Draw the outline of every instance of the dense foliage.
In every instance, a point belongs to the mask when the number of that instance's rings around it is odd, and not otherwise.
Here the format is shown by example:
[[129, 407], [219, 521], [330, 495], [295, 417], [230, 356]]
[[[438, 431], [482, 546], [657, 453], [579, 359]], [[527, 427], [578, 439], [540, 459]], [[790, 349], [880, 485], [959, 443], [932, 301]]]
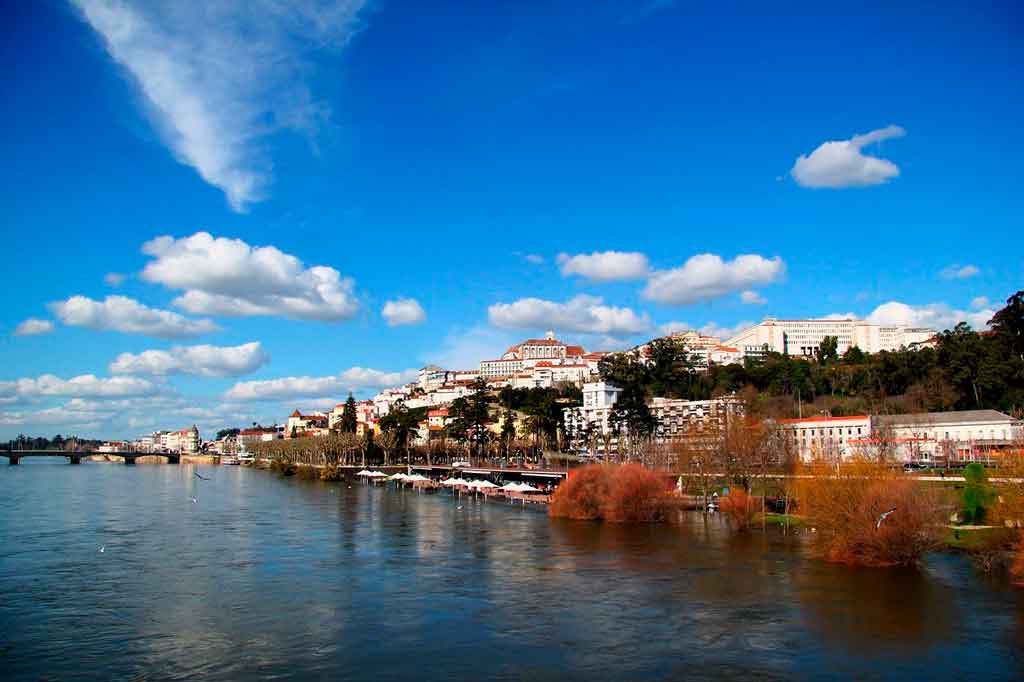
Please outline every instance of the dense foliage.
[[[676, 339], [659, 339], [649, 343], [646, 359], [634, 352], [614, 354], [601, 361], [600, 371], [602, 378], [634, 394], [698, 400], [735, 392], [742, 395], [756, 414], [775, 417], [797, 417], [799, 403], [804, 403], [804, 414], [827, 411], [834, 415], [873, 413], [877, 414], [990, 408], [1008, 412], [1024, 410], [1024, 290], [1008, 298], [1006, 306], [993, 316], [990, 331], [977, 332], [964, 323], [938, 334], [936, 347], [867, 354], [855, 347], [838, 356], [834, 339], [827, 339], [813, 359], [769, 352], [763, 359], [749, 359], [743, 364], [713, 365], [705, 372], [698, 372], [689, 361], [687, 350]], [[638, 413], [622, 416], [625, 421], [644, 418], [636, 400]]]
[[647, 522], [664, 520], [668, 512], [669, 480], [637, 464], [627, 464], [622, 466], [600, 465], [590, 465], [577, 470], [556, 489], [549, 511], [550, 516], [582, 520], [604, 520], [616, 522]]
[[4, 449], [17, 450], [87, 450], [94, 449], [102, 445], [104, 441], [93, 439], [80, 438], [76, 436], [63, 437], [60, 433], [51, 438], [41, 437], [30, 437], [20, 434], [15, 438], [6, 443]]

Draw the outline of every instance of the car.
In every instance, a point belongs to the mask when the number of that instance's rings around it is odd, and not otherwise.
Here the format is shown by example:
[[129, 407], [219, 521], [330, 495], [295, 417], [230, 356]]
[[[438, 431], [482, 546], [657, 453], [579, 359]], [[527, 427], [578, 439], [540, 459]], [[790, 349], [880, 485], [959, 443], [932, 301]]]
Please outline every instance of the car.
[[451, 464], [452, 468], [463, 468], [471, 466], [470, 461], [461, 460], [460, 461], [456, 461]]

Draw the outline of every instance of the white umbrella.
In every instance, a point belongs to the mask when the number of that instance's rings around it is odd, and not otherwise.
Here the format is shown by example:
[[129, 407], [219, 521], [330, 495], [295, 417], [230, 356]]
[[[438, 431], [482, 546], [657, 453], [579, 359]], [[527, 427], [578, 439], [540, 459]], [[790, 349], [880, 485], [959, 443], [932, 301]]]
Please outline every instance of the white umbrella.
[[441, 485], [444, 486], [452, 486], [457, 485], [457, 479], [451, 478], [449, 478], [442, 481], [441, 480]]
[[382, 478], [382, 477], [386, 478], [387, 476], [386, 474], [380, 471], [375, 470], [370, 472], [367, 475], [374, 478]]
[[501, 491], [502, 490], [509, 492], [520, 492], [519, 484], [512, 482], [510, 482], [501, 487]]
[[372, 473], [368, 470], [364, 469], [358, 472], [357, 472], [356, 476], [361, 476], [363, 477], [368, 476]]
[[488, 489], [497, 488], [497, 485], [487, 480], [475, 480], [470, 483], [471, 486], [480, 489]]
[[540, 489], [524, 483], [525, 484], [521, 484], [519, 488], [520, 492], [541, 492]]
[[430, 479], [420, 474], [414, 474], [410, 475], [403, 475], [405, 479], [410, 482], [418, 482], [429, 481]]
[[411, 478], [402, 473], [397, 473], [387, 477], [387, 480], [395, 481], [396, 480], [405, 480]]

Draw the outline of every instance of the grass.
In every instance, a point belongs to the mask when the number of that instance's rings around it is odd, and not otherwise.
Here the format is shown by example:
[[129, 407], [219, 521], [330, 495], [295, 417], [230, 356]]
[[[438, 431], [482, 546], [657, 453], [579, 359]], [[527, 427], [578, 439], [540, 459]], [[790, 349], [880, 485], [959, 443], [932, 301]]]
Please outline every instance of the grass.
[[960, 551], [972, 552], [984, 550], [998, 544], [1005, 539], [1007, 532], [1006, 528], [997, 527], [965, 528], [952, 526], [948, 528], [944, 543], [947, 548]]
[[769, 513], [765, 513], [765, 520], [767, 524], [779, 525], [782, 526], [787, 525], [791, 527], [799, 527], [805, 525], [805, 520], [803, 517], [791, 514]]

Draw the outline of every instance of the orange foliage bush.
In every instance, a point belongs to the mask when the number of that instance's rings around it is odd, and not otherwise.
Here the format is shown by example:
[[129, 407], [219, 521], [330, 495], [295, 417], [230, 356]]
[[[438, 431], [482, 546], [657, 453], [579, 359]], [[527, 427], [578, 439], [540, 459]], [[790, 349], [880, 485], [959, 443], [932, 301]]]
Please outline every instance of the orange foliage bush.
[[589, 465], [575, 472], [557, 488], [553, 496], [549, 510], [550, 516], [584, 520], [593, 520], [603, 518], [603, 507], [610, 494], [610, 482], [609, 467], [598, 465]]
[[628, 464], [623, 466], [591, 465], [577, 471], [558, 487], [553, 497], [549, 512], [551, 516], [584, 520], [602, 519], [617, 522], [647, 522], [664, 520], [667, 509], [668, 482], [653, 472], [637, 464]]
[[1013, 559], [1010, 568], [1010, 573], [1014, 583], [1024, 587], [1024, 534], [1020, 534], [1014, 549]]
[[737, 529], [745, 530], [751, 525], [755, 516], [755, 510], [761, 505], [742, 488], [732, 488], [729, 494], [719, 499], [719, 509], [724, 514], [734, 523]]
[[[868, 566], [912, 565], [941, 544], [943, 518], [946, 514], [937, 490], [905, 478], [886, 466], [867, 461], [856, 461], [839, 466], [816, 464], [805, 467], [802, 472], [810, 477], [797, 479], [797, 502], [816, 531], [815, 542], [823, 556], [830, 561]], [[894, 511], [879, 522], [881, 515], [890, 509]]]

